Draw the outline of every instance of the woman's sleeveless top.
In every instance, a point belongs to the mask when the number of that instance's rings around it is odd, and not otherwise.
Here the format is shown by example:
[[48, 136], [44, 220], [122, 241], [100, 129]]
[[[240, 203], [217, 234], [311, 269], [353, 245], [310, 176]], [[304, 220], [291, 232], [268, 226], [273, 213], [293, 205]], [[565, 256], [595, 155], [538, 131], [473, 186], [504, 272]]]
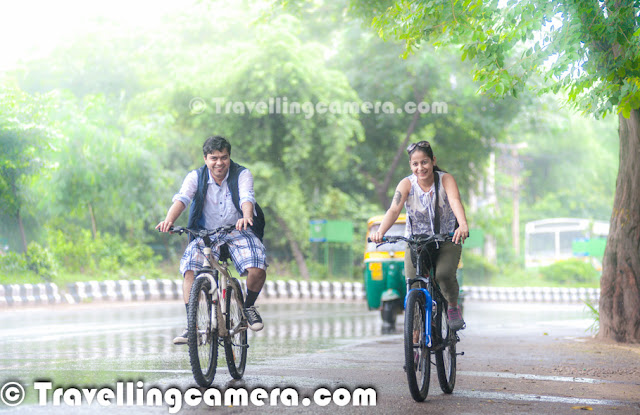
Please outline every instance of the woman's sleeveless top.
[[437, 179], [439, 182], [439, 195], [438, 206], [440, 222], [440, 230], [434, 230], [435, 210], [435, 182], [427, 192], [422, 190], [417, 181], [417, 177], [413, 174], [407, 177], [410, 181], [411, 185], [410, 191], [405, 203], [405, 208], [407, 216], [407, 220], [405, 230], [405, 236], [408, 237], [412, 235], [422, 234], [449, 233], [454, 231], [456, 227], [456, 219], [448, 200], [446, 193], [442, 184], [442, 177], [445, 173], [441, 171], [437, 171]]

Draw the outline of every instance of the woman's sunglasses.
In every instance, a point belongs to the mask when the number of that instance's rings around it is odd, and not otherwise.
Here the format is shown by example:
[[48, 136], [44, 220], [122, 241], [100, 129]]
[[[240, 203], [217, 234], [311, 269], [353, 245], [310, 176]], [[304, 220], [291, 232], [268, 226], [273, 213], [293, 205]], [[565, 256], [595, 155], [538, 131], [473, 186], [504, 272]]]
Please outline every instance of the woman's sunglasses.
[[427, 141], [421, 141], [419, 142], [410, 144], [407, 148], [407, 153], [411, 154], [417, 147], [423, 148], [427, 149], [430, 148], [430, 143]]

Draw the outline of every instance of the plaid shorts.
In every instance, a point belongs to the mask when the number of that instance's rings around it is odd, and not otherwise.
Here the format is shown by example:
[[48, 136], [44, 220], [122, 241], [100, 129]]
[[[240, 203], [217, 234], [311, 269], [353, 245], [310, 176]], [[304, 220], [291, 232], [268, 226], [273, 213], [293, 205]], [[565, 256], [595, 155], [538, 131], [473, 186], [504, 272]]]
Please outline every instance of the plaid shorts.
[[[212, 252], [217, 261], [220, 254], [220, 245], [226, 243], [229, 248], [229, 252], [236, 269], [240, 275], [247, 275], [247, 268], [259, 268], [265, 270], [267, 268], [265, 247], [255, 234], [250, 230], [234, 230], [227, 234], [213, 237]], [[187, 270], [197, 271], [202, 268], [204, 257], [203, 250], [205, 246], [204, 242], [202, 238], [197, 238], [190, 242], [185, 251], [180, 262], [180, 272], [183, 276]]]

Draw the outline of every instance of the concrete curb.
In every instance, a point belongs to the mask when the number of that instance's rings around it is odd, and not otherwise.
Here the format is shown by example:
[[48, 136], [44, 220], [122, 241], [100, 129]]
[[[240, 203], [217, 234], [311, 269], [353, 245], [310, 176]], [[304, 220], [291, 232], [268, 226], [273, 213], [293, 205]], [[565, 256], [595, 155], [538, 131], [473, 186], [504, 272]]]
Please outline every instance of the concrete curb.
[[27, 304], [54, 304], [61, 303], [63, 300], [55, 283], [40, 283], [38, 284], [16, 284], [0, 285], [0, 307]]
[[465, 299], [474, 300], [496, 302], [530, 302], [553, 303], [578, 303], [589, 302], [593, 304], [598, 304], [600, 297], [600, 288], [594, 288], [530, 287], [491, 287], [463, 286], [462, 289], [464, 293]]
[[[182, 298], [182, 279], [170, 280], [166, 279], [154, 280], [141, 279], [139, 280], [118, 280], [79, 282], [67, 284], [66, 291], [62, 294], [55, 283], [0, 285], [0, 307], [10, 306], [65, 303], [74, 304], [96, 301], [140, 301], [177, 300]], [[539, 287], [519, 287], [515, 288], [495, 287], [462, 286], [464, 297], [469, 300], [500, 302], [580, 303], [585, 302], [598, 303], [600, 296], [600, 288], [561, 288]], [[295, 281], [267, 280], [260, 295], [267, 299], [317, 300], [334, 300], [363, 301], [365, 297], [364, 285], [359, 282]], [[246, 279], [240, 279], [242, 287], [246, 293]]]
[[[32, 285], [28, 284], [0, 285], [0, 307], [8, 306], [63, 303], [76, 304], [97, 301], [140, 301], [163, 300], [177, 300], [182, 298], [182, 279], [168, 280], [169, 279], [154, 280], [140, 279], [142, 280], [117, 280], [78, 282], [67, 284], [65, 293], [60, 294], [57, 285], [52, 283]], [[268, 280], [262, 290], [261, 297], [272, 299], [352, 300], [361, 301], [365, 299], [364, 284], [357, 282], [320, 282]], [[246, 279], [240, 279], [242, 289], [246, 294]]]

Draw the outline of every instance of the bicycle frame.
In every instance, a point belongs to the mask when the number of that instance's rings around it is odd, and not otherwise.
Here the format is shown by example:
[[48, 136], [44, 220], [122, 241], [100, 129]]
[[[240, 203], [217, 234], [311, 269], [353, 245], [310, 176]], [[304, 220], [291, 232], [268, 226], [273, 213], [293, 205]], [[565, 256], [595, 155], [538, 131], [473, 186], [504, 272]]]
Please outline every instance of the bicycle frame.
[[[420, 252], [420, 256], [416, 254], [417, 259], [416, 268], [416, 278], [411, 279], [407, 279], [407, 294], [404, 301], [404, 306], [405, 308], [410, 291], [420, 291], [425, 297], [425, 306], [426, 312], [425, 327], [425, 331], [427, 338], [427, 347], [432, 347], [432, 323], [431, 325], [433, 310], [435, 303], [428, 288], [432, 283], [430, 280], [435, 271], [433, 262], [430, 271], [429, 276], [425, 277], [422, 269], [423, 263], [423, 255], [429, 255], [426, 248]], [[423, 282], [427, 288], [411, 288], [411, 285], [418, 281]], [[411, 244], [409, 244], [410, 249], [414, 252], [418, 250]]]
[[[414, 400], [420, 402], [425, 400], [428, 394], [431, 365], [435, 364], [440, 385], [443, 392], [448, 394], [452, 393], [455, 386], [456, 360], [455, 344], [460, 340], [448, 325], [446, 313], [446, 301], [435, 279], [436, 257], [432, 254], [440, 248], [439, 243], [450, 240], [451, 234], [416, 235], [409, 238], [398, 236], [383, 237], [382, 243], [404, 240], [408, 243], [413, 257], [417, 257], [415, 278], [407, 278], [407, 294], [405, 298], [404, 354], [405, 368], [410, 393]], [[415, 288], [410, 288], [416, 282], [422, 286]], [[431, 359], [431, 355], [435, 356], [435, 363]]]
[[[217, 329], [221, 337], [232, 336], [239, 332], [238, 327], [234, 327], [227, 331], [225, 322], [230, 316], [224, 316], [226, 308], [227, 294], [228, 281], [231, 277], [229, 272], [227, 263], [211, 260], [212, 256], [212, 249], [207, 246], [203, 250], [204, 258], [203, 267], [198, 273], [197, 278], [205, 277], [211, 282], [211, 288], [209, 292], [212, 299], [212, 323], [213, 329]], [[211, 272], [212, 267], [220, 273], [217, 282]], [[218, 305], [220, 311], [218, 314]]]
[[[213, 259], [212, 250], [209, 246], [210, 242], [206, 242], [203, 250], [204, 258], [201, 269], [196, 273], [196, 279], [205, 277], [209, 280], [211, 287], [209, 294], [211, 295], [212, 305], [211, 315], [213, 316], [211, 324], [213, 329], [217, 329], [220, 337], [233, 336], [243, 329], [238, 326], [234, 327], [229, 330], [226, 327], [226, 320], [230, 317], [225, 315], [227, 297], [228, 289], [228, 282], [231, 277], [226, 260], [224, 262]], [[198, 233], [186, 228], [175, 227], [175, 231], [181, 233], [186, 232], [193, 236], [198, 236], [209, 239], [207, 231]], [[217, 282], [212, 273], [214, 269], [218, 271], [219, 276]], [[213, 231], [213, 233], [226, 228], [223, 227]], [[228, 227], [225, 229], [230, 229], [233, 227]], [[170, 231], [174, 230], [173, 226]]]
[[197, 272], [192, 285], [187, 310], [189, 358], [195, 380], [201, 387], [208, 387], [214, 379], [217, 366], [218, 346], [223, 345], [230, 374], [235, 379], [241, 379], [245, 369], [248, 349], [246, 317], [243, 311], [243, 293], [238, 281], [232, 277], [228, 268], [228, 250], [221, 250], [219, 258], [215, 258], [212, 252], [215, 245], [223, 247], [222, 240], [212, 240], [211, 235], [232, 231], [235, 226], [227, 226], [212, 230], [196, 230], [178, 227], [170, 227], [169, 232], [187, 233], [191, 236], [202, 238], [204, 243], [201, 269]]

